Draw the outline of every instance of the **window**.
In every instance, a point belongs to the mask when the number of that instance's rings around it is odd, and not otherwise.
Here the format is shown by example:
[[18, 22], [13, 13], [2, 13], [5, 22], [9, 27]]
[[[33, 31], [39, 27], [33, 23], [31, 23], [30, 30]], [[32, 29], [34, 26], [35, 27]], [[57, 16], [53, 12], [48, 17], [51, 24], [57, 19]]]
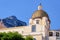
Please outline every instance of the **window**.
[[53, 36], [53, 32], [49, 32], [49, 36]]
[[36, 24], [39, 24], [39, 20], [36, 20]]
[[36, 25], [32, 25], [32, 32], [36, 32]]
[[24, 33], [24, 31], [21, 32]]
[[36, 38], [33, 39], [36, 40]]
[[59, 32], [56, 32], [56, 36], [59, 37]]

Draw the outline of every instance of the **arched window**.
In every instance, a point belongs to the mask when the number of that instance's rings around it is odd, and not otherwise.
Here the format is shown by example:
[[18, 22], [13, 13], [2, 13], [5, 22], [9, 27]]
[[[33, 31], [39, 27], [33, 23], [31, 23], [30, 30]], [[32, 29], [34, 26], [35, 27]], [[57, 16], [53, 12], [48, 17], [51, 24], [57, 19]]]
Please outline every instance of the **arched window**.
[[39, 20], [36, 20], [36, 24], [39, 24]]
[[33, 39], [36, 40], [36, 38]]

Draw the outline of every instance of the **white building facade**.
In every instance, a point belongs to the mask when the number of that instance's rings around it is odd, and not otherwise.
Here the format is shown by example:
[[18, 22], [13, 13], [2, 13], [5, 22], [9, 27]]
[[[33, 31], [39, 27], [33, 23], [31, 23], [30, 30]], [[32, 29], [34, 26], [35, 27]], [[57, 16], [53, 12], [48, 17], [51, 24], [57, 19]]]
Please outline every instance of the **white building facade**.
[[32, 16], [30, 20], [29, 21], [29, 25], [27, 26], [16, 27], [8, 28], [3, 27], [2, 29], [2, 26], [0, 26], [1, 30], [0, 28], [0, 32], [16, 32], [16, 31], [24, 36], [31, 35], [33, 36], [34, 40], [60, 40], [60, 31], [50, 30], [50, 20], [48, 14], [43, 10], [42, 9], [41, 7], [43, 7], [39, 5], [38, 8], [39, 9], [35, 11]]

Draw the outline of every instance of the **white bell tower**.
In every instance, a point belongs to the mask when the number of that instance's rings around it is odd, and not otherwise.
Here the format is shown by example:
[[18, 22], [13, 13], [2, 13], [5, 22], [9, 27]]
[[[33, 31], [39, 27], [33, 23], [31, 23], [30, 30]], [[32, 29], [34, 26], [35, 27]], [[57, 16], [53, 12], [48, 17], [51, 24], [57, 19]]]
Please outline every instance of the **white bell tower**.
[[42, 11], [42, 7], [41, 3], [38, 7], [38, 10], [33, 13], [32, 17], [29, 22], [29, 25], [36, 25], [36, 32], [41, 33], [43, 37], [44, 40], [48, 40], [49, 33], [50, 25], [50, 20], [48, 15], [43, 9]]

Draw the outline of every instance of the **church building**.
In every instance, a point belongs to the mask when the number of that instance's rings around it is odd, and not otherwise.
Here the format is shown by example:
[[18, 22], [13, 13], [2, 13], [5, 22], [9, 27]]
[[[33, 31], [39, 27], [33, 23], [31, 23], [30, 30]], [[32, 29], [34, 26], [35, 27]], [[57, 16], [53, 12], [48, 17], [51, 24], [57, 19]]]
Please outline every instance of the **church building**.
[[29, 21], [29, 25], [27, 26], [16, 27], [8, 28], [1, 26], [4, 28], [0, 29], [0, 32], [7, 32], [5, 33], [10, 32], [16, 32], [16, 31], [24, 36], [31, 35], [33, 36], [34, 40], [60, 40], [60, 31], [58, 30], [50, 30], [50, 22], [51, 22], [47, 13], [43, 10], [41, 5], [39, 5], [37, 10], [32, 14], [32, 16]]

